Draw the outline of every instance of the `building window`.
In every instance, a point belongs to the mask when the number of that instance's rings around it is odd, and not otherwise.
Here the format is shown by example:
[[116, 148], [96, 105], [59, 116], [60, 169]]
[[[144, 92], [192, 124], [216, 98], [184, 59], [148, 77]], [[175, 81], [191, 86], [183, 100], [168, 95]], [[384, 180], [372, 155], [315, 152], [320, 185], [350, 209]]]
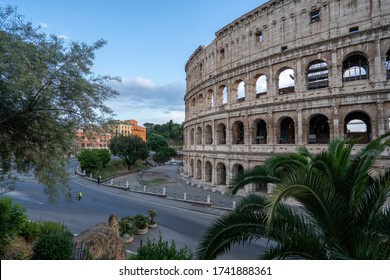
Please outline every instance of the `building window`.
[[223, 59], [225, 58], [225, 52], [224, 48], [221, 48], [220, 51], [220, 58]]
[[315, 89], [324, 88], [328, 87], [329, 80], [328, 77], [328, 68], [327, 63], [321, 60], [318, 60], [311, 63], [308, 69], [307, 76], [307, 88], [308, 90]]
[[312, 23], [321, 21], [320, 20], [320, 10], [314, 10], [316, 11], [312, 11], [310, 14], [310, 22]]
[[285, 51], [289, 48], [286, 46], [282, 46], [281, 49], [281, 51]]
[[359, 32], [357, 31], [359, 31], [359, 27], [357, 26], [349, 28], [349, 33]]
[[262, 43], [263, 41], [263, 36], [262, 31], [257, 31], [255, 35], [256, 35], [256, 38], [257, 42]]
[[343, 62], [343, 82], [368, 79], [369, 69], [368, 62], [366, 58], [360, 55], [355, 55], [350, 57]]

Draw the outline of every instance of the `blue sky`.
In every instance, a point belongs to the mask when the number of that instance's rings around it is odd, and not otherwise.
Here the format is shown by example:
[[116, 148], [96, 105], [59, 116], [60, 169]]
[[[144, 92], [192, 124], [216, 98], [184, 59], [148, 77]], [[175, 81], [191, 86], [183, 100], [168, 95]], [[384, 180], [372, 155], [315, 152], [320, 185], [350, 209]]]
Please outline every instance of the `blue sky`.
[[136, 119], [141, 125], [147, 122], [162, 124], [171, 120], [180, 124], [184, 119], [185, 74], [184, 67], [188, 59], [199, 45], [209, 45], [215, 38], [215, 32], [236, 19], [266, 2], [265, 0], [135, 0], [112, 0], [108, 1], [98, 0], [0, 0], [1, 7], [9, 4], [18, 7], [18, 13], [22, 15], [35, 26], [41, 26], [43, 32], [64, 37], [66, 43], [77, 41], [90, 44], [100, 39], [105, 39], [108, 44], [97, 52], [93, 69], [95, 74], [115, 76], [122, 78], [122, 83], [111, 85], [121, 93], [116, 99], [106, 102], [116, 113], [115, 119]]

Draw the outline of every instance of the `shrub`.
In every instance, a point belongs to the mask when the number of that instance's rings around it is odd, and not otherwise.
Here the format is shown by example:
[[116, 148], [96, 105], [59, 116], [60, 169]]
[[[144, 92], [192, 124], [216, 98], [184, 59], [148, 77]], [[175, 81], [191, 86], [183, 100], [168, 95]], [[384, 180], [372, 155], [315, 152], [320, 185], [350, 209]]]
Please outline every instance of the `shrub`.
[[132, 217], [128, 216], [124, 217], [119, 220], [119, 228], [120, 236], [122, 237], [127, 234], [131, 236], [131, 235], [135, 234], [135, 233], [137, 229], [134, 223], [134, 219]]
[[67, 230], [63, 232], [59, 232], [51, 233], [43, 235], [38, 239], [34, 245], [33, 249], [33, 253], [32, 260], [73, 260], [73, 245], [74, 247], [73, 238], [73, 234]]
[[129, 256], [129, 260], [189, 260], [193, 259], [193, 253], [189, 250], [187, 246], [177, 250], [174, 240], [172, 240], [170, 246], [167, 241], [163, 241], [160, 233], [157, 242], [154, 238], [152, 241], [148, 238], [145, 245], [139, 247], [135, 253]]
[[3, 251], [5, 246], [9, 244], [10, 240], [20, 233], [28, 219], [27, 215], [25, 214], [26, 210], [17, 204], [12, 204], [13, 200], [7, 197], [0, 198], [0, 256], [3, 255]]
[[38, 239], [39, 237], [42, 233], [41, 227], [41, 223], [40, 223], [36, 221], [30, 221], [26, 223], [21, 232], [21, 236], [26, 240], [26, 242], [30, 243]]
[[42, 221], [44, 222], [40, 222], [41, 233], [44, 234], [56, 233], [60, 233], [66, 231], [67, 231], [67, 227], [63, 224], [58, 222], [52, 221]]
[[147, 228], [148, 223], [148, 219], [149, 220], [147, 216], [140, 214], [138, 214], [134, 216], [134, 222], [137, 228], [139, 229], [143, 229]]

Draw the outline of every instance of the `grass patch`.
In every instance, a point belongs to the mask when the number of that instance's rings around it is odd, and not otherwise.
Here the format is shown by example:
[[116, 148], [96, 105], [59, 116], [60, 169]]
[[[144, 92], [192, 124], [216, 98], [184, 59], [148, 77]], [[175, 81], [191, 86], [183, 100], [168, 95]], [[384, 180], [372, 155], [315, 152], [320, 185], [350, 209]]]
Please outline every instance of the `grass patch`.
[[97, 168], [96, 170], [92, 171], [93, 177], [101, 176], [102, 180], [105, 180], [112, 177], [118, 176], [145, 169], [146, 167], [145, 165], [140, 162], [138, 162], [134, 165], [132, 166], [130, 170], [128, 170], [127, 165], [123, 163], [124, 162], [120, 159], [114, 159], [116, 160], [112, 160], [104, 167]]

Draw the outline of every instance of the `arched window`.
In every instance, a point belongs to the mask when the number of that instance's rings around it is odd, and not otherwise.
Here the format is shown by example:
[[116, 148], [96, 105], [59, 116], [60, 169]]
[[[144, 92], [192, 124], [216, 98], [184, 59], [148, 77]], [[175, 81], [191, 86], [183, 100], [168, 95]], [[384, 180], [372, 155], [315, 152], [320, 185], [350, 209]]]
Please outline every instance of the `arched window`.
[[387, 80], [390, 80], [390, 49], [386, 54], [386, 59], [385, 64], [386, 74]]
[[295, 83], [294, 78], [295, 80], [293, 68], [292, 70], [290, 68], [282, 71], [279, 75], [279, 81], [278, 85], [279, 89], [279, 94], [283, 94], [294, 93], [295, 91]]
[[201, 93], [198, 97], [198, 102], [197, 106], [198, 108], [197, 107], [198, 112], [201, 112], [203, 109], [203, 96]]
[[210, 90], [207, 92], [206, 99], [206, 107], [209, 109], [213, 107], [214, 107], [213, 92], [214, 91]]
[[363, 80], [368, 79], [369, 71], [368, 61], [367, 60], [364, 56], [360, 55], [355, 55], [346, 59], [343, 63], [343, 82], [353, 81], [358, 80]]
[[309, 126], [308, 144], [313, 144], [317, 143], [324, 144], [328, 143], [330, 138], [329, 120], [325, 115], [319, 114], [314, 116], [310, 119]]
[[226, 126], [222, 123], [220, 123], [217, 127], [217, 144], [226, 144]]
[[295, 144], [295, 130], [293, 118], [287, 117], [283, 119], [280, 124], [280, 141], [278, 141], [282, 144]]
[[265, 75], [261, 75], [257, 78], [255, 86], [256, 90], [256, 98], [258, 98], [262, 95], [268, 94], [267, 93], [267, 82], [266, 77]]
[[237, 101], [244, 101], [245, 99], [245, 83], [246, 82], [242, 81], [238, 84], [237, 89]]
[[219, 185], [226, 185], [226, 175], [227, 177], [226, 170], [226, 166], [221, 162], [220, 161], [217, 165], [217, 174], [216, 183]]
[[242, 165], [240, 164], [234, 164], [232, 171], [232, 175], [234, 179], [236, 177], [245, 171], [244, 170], [244, 169]]
[[211, 125], [207, 125], [205, 129], [205, 144], [208, 145], [212, 144], [213, 142], [212, 132], [212, 128]]
[[329, 82], [328, 77], [328, 68], [327, 63], [322, 60], [319, 60], [312, 62], [309, 67], [307, 73], [307, 88], [308, 90], [315, 89], [324, 88], [328, 87]]
[[240, 121], [238, 121], [234, 123], [232, 129], [232, 144], [244, 144], [244, 126], [242, 122]]
[[223, 94], [222, 104], [224, 105], [228, 103], [228, 96], [227, 87], [224, 87], [222, 92]]
[[208, 161], [206, 161], [205, 166], [205, 182], [212, 182], [212, 164]]
[[363, 144], [365, 144], [371, 141], [371, 122], [370, 118], [366, 113], [362, 112], [354, 112], [347, 115], [344, 121], [345, 125], [345, 137], [349, 138], [349, 139], [358, 141], [358, 143]]
[[191, 145], [194, 145], [194, 139], [195, 135], [194, 128], [192, 128], [190, 132], [190, 141]]
[[252, 143], [257, 144], [266, 144], [267, 142], [267, 131], [266, 122], [263, 120], [259, 119], [255, 121], [252, 126], [252, 131], [254, 132], [252, 140]]
[[202, 143], [202, 129], [201, 127], [197, 127], [196, 139], [196, 143], [197, 145], [201, 145]]
[[196, 169], [197, 167], [196, 171], [197, 171], [195, 176], [193, 176], [197, 179], [201, 179], [202, 171], [202, 163], [200, 159], [198, 159], [197, 162]]
[[192, 114], [196, 113], [196, 101], [194, 97], [191, 102], [191, 110]]

